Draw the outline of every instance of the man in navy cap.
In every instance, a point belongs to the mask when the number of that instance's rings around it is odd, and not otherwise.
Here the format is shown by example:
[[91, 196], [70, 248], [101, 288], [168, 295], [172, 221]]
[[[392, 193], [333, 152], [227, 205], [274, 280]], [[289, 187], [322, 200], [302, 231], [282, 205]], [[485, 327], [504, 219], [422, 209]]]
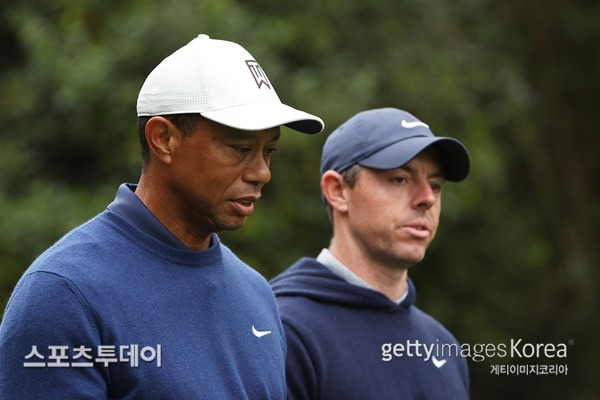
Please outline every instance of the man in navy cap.
[[321, 191], [333, 224], [333, 236], [328, 249], [323, 249], [316, 259], [304, 257], [271, 282], [280, 310], [287, 339], [286, 373], [289, 396], [294, 399], [464, 399], [469, 397], [468, 369], [456, 339], [438, 322], [415, 306], [415, 288], [407, 273], [409, 268], [423, 259], [427, 248], [436, 234], [440, 216], [442, 187], [446, 181], [461, 181], [469, 174], [470, 160], [467, 150], [457, 139], [435, 136], [426, 124], [407, 112], [392, 107], [360, 112], [335, 130], [328, 138], [323, 149], [321, 165]]

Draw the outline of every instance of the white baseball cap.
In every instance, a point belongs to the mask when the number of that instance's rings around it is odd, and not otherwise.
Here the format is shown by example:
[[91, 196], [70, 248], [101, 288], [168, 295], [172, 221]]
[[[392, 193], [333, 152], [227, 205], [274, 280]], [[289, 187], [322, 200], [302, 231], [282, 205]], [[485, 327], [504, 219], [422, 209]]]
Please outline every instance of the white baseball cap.
[[318, 117], [282, 104], [272, 85], [263, 70], [251, 54], [238, 44], [227, 41], [211, 39], [206, 35], [202, 34], [166, 58], [149, 74], [140, 91], [137, 102], [137, 116], [151, 116], [190, 113], [200, 113], [203, 117], [224, 125], [242, 130], [262, 130], [283, 125], [304, 133], [320, 133], [324, 128], [324, 122]]

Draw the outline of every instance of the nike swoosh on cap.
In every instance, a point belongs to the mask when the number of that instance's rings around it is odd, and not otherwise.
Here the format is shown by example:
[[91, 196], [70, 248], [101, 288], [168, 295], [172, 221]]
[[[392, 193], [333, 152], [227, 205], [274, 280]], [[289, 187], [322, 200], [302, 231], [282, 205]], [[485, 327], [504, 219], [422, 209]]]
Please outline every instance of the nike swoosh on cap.
[[409, 122], [405, 120], [402, 120], [401, 125], [405, 128], [413, 128], [419, 126], [423, 126], [427, 128], [429, 128], [430, 127], [426, 124], [420, 121]]

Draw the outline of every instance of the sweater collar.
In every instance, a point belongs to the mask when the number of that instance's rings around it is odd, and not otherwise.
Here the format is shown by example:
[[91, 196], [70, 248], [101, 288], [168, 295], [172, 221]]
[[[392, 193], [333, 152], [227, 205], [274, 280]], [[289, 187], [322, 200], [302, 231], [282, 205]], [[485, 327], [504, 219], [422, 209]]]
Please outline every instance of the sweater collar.
[[[137, 185], [129, 183], [122, 183], [118, 189], [114, 201], [108, 205], [107, 209], [116, 214], [137, 229], [164, 244], [182, 250], [190, 250], [163, 225], [146, 206], [135, 193]], [[212, 234], [209, 249], [217, 244], [216, 235]]]
[[119, 186], [117, 193], [113, 202], [108, 205], [107, 209], [112, 212], [118, 215], [136, 228], [163, 243], [176, 248], [185, 249], [185, 245], [170, 232], [152, 213], [135, 193], [137, 185], [133, 184], [124, 183]]

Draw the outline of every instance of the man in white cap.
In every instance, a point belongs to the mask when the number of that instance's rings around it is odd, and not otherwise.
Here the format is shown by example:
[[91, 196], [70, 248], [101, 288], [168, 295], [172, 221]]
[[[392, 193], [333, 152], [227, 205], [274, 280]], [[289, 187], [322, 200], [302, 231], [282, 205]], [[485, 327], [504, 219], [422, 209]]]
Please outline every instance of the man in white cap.
[[287, 374], [289, 399], [381, 399], [467, 399], [469, 391], [467, 364], [454, 337], [438, 322], [415, 306], [416, 289], [408, 275], [408, 269], [422, 260], [437, 231], [441, 206], [442, 187], [445, 181], [461, 181], [469, 174], [470, 160], [466, 149], [457, 139], [435, 136], [427, 125], [408, 112], [393, 107], [359, 112], [335, 130], [328, 138], [323, 148], [321, 164], [321, 190], [333, 223], [333, 237], [329, 246], [315, 258], [303, 258], [271, 282], [280, 310], [287, 337]]
[[24, 274], [10, 298], [0, 330], [0, 399], [89, 399], [113, 398], [160, 399], [283, 399], [286, 395], [284, 370], [285, 340], [274, 297], [268, 283], [220, 242], [215, 232], [241, 228], [261, 195], [261, 189], [270, 179], [270, 159], [277, 146], [281, 125], [306, 133], [319, 133], [324, 123], [317, 117], [282, 104], [262, 68], [247, 51], [237, 44], [200, 35], [161, 62], [148, 76], [139, 94], [137, 108], [143, 167], [138, 185], [124, 184], [119, 187], [115, 200], [100, 214], [68, 234], [41, 255]]

